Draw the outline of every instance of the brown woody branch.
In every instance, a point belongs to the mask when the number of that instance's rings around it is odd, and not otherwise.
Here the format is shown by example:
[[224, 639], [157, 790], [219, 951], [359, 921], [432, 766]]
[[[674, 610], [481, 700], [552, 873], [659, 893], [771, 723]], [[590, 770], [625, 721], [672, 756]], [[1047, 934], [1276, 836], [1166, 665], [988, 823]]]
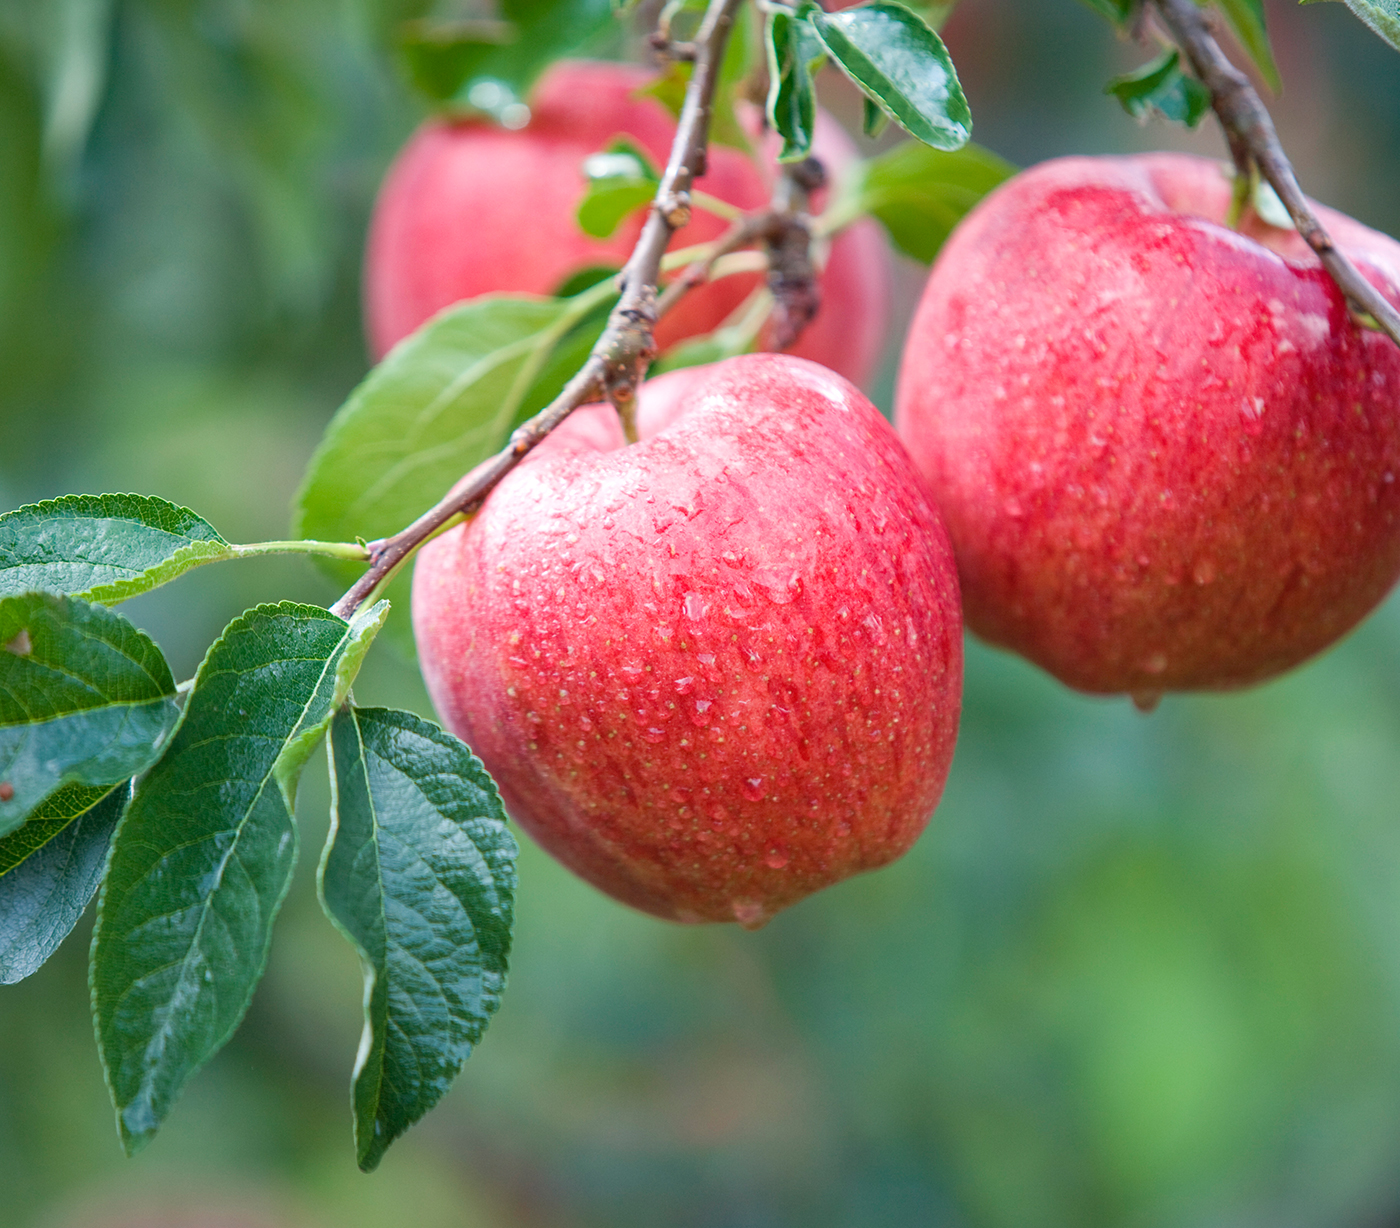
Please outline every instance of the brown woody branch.
[[670, 282], [657, 301], [658, 314], [664, 314], [687, 292], [704, 283], [723, 256], [759, 242], [767, 254], [768, 284], [774, 298], [772, 349], [782, 350], [792, 345], [815, 316], [821, 300], [811, 256], [812, 222], [807, 210], [810, 194], [826, 182], [824, 167], [815, 157], [782, 167], [769, 207], [738, 219], [707, 251]]
[[347, 619], [388, 581], [417, 548], [459, 517], [475, 513], [498, 482], [575, 409], [605, 395], [617, 408], [629, 438], [635, 438], [636, 390], [655, 351], [653, 332], [658, 315], [657, 290], [663, 256], [675, 232], [690, 219], [692, 182], [703, 173], [712, 106], [724, 49], [740, 0], [711, 0], [693, 42], [694, 64], [669, 158], [641, 234], [619, 277], [620, 298], [587, 361], [552, 403], [513, 433], [505, 449], [476, 469], [466, 481], [407, 528], [370, 545], [370, 567], [330, 610]]
[[1280, 141], [1269, 114], [1248, 78], [1225, 56], [1195, 0], [1152, 0], [1170, 35], [1186, 55], [1195, 74], [1211, 92], [1213, 108], [1223, 128], [1238, 174], [1247, 178], [1256, 170], [1273, 187], [1299, 231], [1345, 296], [1354, 312], [1367, 316], [1400, 346], [1400, 314], [1360, 272], [1347, 256], [1338, 249], [1313, 212]]

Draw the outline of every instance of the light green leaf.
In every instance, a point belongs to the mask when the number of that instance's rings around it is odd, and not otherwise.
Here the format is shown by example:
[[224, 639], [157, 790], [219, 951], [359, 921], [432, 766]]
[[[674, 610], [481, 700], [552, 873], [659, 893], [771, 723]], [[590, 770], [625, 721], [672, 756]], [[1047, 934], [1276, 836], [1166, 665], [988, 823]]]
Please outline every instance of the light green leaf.
[[272, 924], [289, 881], [297, 848], [291, 810], [297, 768], [327, 728], [385, 611], [381, 604], [348, 623], [323, 609], [286, 602], [253, 608], [228, 626], [200, 667], [179, 728], [162, 760], [140, 780], [114, 841], [100, 900], [92, 953], [92, 1001], [99, 1046], [124, 1146], [133, 1153], [152, 1138], [188, 1079], [225, 1043], [243, 1016], [265, 964]]
[[1266, 29], [1262, 0], [1217, 0], [1241, 43], [1259, 69], [1265, 81], [1275, 93], [1282, 89], [1281, 79], [1273, 55]]
[[915, 137], [937, 149], [956, 150], [966, 143], [971, 133], [971, 114], [949, 55], [938, 35], [916, 14], [890, 0], [877, 0], [832, 14], [814, 11], [811, 16], [812, 26], [834, 60], [868, 96]]
[[1126, 111], [1136, 119], [1145, 120], [1155, 111], [1170, 120], [1195, 127], [1211, 108], [1211, 93], [1202, 83], [1181, 71], [1179, 51], [1170, 50], [1134, 72], [1112, 79], [1105, 88], [1105, 92], [1116, 96]]
[[447, 1090], [498, 1007], [504, 985], [512, 931], [516, 848], [494, 783], [470, 750], [452, 735], [408, 712], [352, 708], [336, 716], [330, 740], [335, 815], [319, 878], [324, 909], [360, 953], [365, 973], [365, 1025], [354, 1080], [355, 1131], [360, 1168], [374, 1169], [390, 1143], [432, 1107]]
[[67, 783], [108, 787], [147, 768], [158, 758], [178, 718], [175, 682], [157, 645], [118, 614], [75, 598], [38, 593], [0, 598], [0, 790], [0, 837], [16, 829], [43, 799]]
[[886, 228], [895, 244], [905, 253], [926, 263], [932, 262], [954, 226], [984, 196], [1015, 173], [1017, 168], [984, 148], [971, 144], [955, 152], [936, 151], [919, 142], [906, 141], [867, 163], [850, 181], [849, 197], [834, 207], [843, 214], [873, 214]]
[[588, 187], [577, 209], [577, 221], [582, 230], [593, 237], [608, 238], [625, 218], [653, 200], [659, 176], [646, 154], [634, 141], [624, 137], [613, 140], [604, 151], [584, 159], [583, 170]]
[[814, 134], [816, 111], [816, 100], [813, 75], [827, 55], [809, 20], [780, 12], [769, 14], [766, 29], [766, 46], [769, 70], [768, 115], [771, 124], [784, 140], [778, 159], [783, 162], [799, 161], [809, 156]]
[[[502, 447], [533, 391], [537, 375], [573, 322], [575, 301], [491, 294], [449, 308], [392, 350], [353, 393], [334, 418], [311, 461], [296, 501], [298, 534], [314, 536], [329, 532], [337, 540], [374, 540], [394, 533], [436, 503], [461, 476]], [[352, 580], [360, 568], [341, 563], [327, 563], [337, 576]]]
[[0, 838], [0, 984], [15, 984], [40, 968], [74, 927], [97, 889], [113, 832], [129, 796], [129, 785], [108, 789], [68, 785], [42, 803], [31, 819], [8, 837]]
[[0, 516], [0, 597], [34, 590], [72, 594], [110, 606], [168, 582], [201, 563], [234, 557], [232, 549], [209, 523], [188, 509], [150, 496], [122, 494], [73, 495], [25, 506]]

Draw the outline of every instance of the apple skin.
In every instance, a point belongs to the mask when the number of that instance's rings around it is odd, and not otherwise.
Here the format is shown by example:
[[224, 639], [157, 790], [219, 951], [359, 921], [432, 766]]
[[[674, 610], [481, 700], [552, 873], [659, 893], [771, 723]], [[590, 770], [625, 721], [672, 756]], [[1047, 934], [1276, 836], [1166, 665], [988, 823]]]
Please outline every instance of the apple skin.
[[[1166, 690], [1231, 688], [1256, 683], [1298, 664], [1342, 636], [1382, 599], [1400, 574], [1400, 347], [1351, 321], [1344, 299], [1299, 235], [1251, 220], [1242, 233], [1222, 226], [1231, 188], [1218, 163], [1182, 155], [1156, 154], [1121, 158], [1071, 158], [1045, 163], [1004, 184], [965, 219], [939, 257], [911, 327], [897, 389], [896, 427], [934, 492], [955, 547], [968, 626], [986, 640], [1021, 653], [1073, 687], [1092, 693], [1130, 692], [1146, 706]], [[1330, 209], [1316, 208], [1335, 241], [1392, 302], [1400, 302], [1400, 244]]]
[[900, 857], [920, 834], [940, 796], [954, 747], [961, 694], [961, 618], [951, 549], [926, 490], [889, 425], [854, 386], [816, 363], [764, 353], [671, 373], [642, 388], [639, 444], [625, 447], [612, 410], [580, 409], [495, 489], [474, 521], [429, 543], [416, 565], [413, 594], [414, 625], [423, 673], [440, 717], [482, 757], [514, 818], [549, 852], [601, 890], [641, 910], [679, 922], [736, 921], [753, 928], [812, 891]]
[[[630, 135], [661, 166], [667, 161], [676, 121], [659, 101], [636, 93], [655, 76], [637, 65], [563, 60], [546, 72], [531, 98], [531, 122], [514, 132], [485, 121], [429, 121], [411, 138], [385, 177], [371, 221], [365, 269], [365, 312], [370, 344], [376, 359], [438, 311], [463, 298], [494, 292], [552, 294], [571, 274], [590, 266], [624, 264], [642, 225], [641, 214], [625, 221], [608, 240], [594, 240], [578, 229], [575, 214], [585, 189], [581, 163], [619, 134]], [[822, 362], [859, 384], [872, 377], [888, 337], [892, 271], [888, 246], [877, 224], [866, 218], [834, 239], [821, 280], [824, 308], [790, 352]], [[757, 274], [728, 277], [691, 291], [659, 324], [657, 339], [662, 348], [718, 327], [758, 284]], [[774, 173], [733, 147], [710, 145], [707, 172], [695, 186], [746, 210], [765, 205]], [[834, 121], [820, 114], [814, 148], [834, 178], [857, 156], [849, 139]], [[671, 246], [688, 246], [718, 237], [729, 224], [697, 207]]]

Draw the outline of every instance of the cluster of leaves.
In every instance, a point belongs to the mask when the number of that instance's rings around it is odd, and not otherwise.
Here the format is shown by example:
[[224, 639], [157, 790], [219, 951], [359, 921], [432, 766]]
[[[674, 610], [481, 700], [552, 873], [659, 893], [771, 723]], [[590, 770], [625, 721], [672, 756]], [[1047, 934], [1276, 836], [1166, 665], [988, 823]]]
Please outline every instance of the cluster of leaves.
[[963, 147], [971, 135], [971, 115], [953, 64], [938, 34], [915, 12], [890, 0], [878, 0], [830, 14], [810, 0], [804, 0], [794, 8], [771, 11], [765, 28], [770, 80], [768, 118], [783, 139], [781, 161], [799, 161], [809, 155], [814, 135], [816, 108], [813, 74], [829, 57], [861, 90], [865, 99], [865, 129], [873, 136], [890, 118], [927, 146], [948, 152]]
[[510, 943], [516, 851], [493, 783], [464, 744], [412, 713], [354, 707], [349, 688], [388, 610], [382, 601], [347, 621], [322, 608], [286, 602], [252, 608], [227, 626], [188, 685], [178, 687], [157, 645], [109, 606], [169, 581], [191, 568], [241, 553], [195, 513], [151, 497], [75, 496], [24, 507], [0, 518], [0, 979], [9, 984], [35, 972], [72, 928], [96, 890], [100, 893], [91, 962], [92, 1007], [99, 1045], [124, 1144], [133, 1152], [152, 1137], [188, 1078], [226, 1042], [244, 1014], [265, 965], [274, 919], [289, 883], [298, 845], [292, 809], [300, 768], [330, 732], [334, 820], [319, 878], [323, 907], [360, 953], [366, 976], [365, 1038], [355, 1072], [355, 1124], [360, 1163], [373, 1168], [388, 1144], [442, 1095], [498, 1005]]

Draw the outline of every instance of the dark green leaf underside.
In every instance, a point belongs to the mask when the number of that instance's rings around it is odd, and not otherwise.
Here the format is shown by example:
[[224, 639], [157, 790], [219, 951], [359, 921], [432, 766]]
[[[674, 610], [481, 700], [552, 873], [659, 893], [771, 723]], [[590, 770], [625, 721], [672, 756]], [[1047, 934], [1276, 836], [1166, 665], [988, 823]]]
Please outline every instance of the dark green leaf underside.
[[76, 495], [28, 505], [0, 517], [0, 597], [34, 591], [74, 594], [109, 606], [172, 580], [185, 571], [204, 562], [230, 557], [229, 545], [207, 522], [188, 509], [154, 497], [124, 494]]
[[71, 785], [40, 807], [40, 815], [0, 842], [0, 984], [13, 984], [41, 968], [74, 927], [97, 889], [112, 834], [128, 797], [126, 785], [107, 790], [91, 790]]
[[971, 133], [971, 114], [949, 55], [938, 35], [913, 12], [888, 0], [877, 0], [835, 13], [812, 13], [812, 26], [834, 60], [868, 96], [915, 137], [937, 149], [954, 150], [966, 143]]
[[221, 1047], [241, 1019], [264, 967], [273, 921], [290, 878], [297, 845], [290, 809], [298, 769], [343, 700], [369, 641], [385, 616], [382, 605], [348, 624], [323, 609], [286, 602], [252, 609], [229, 625], [202, 662], [179, 729], [161, 761], [141, 779], [116, 837], [98, 911], [92, 958], [92, 999], [99, 1044], [124, 1144], [133, 1153], [150, 1140], [189, 1077]]
[[174, 680], [156, 644], [118, 614], [75, 598], [40, 593], [0, 598], [0, 778], [6, 800], [0, 800], [0, 837], [16, 829], [42, 800], [65, 784], [109, 787], [142, 771], [155, 761], [178, 718]]
[[767, 104], [769, 121], [784, 141], [778, 159], [784, 162], [797, 161], [809, 156], [814, 135], [816, 108], [816, 98], [813, 77], [814, 69], [825, 56], [825, 51], [809, 21], [781, 13], [769, 14], [766, 32], [766, 44], [770, 83]]
[[354, 1081], [355, 1131], [361, 1168], [375, 1168], [390, 1143], [441, 1099], [497, 1008], [504, 985], [512, 929], [516, 850], [494, 783], [467, 747], [450, 734], [408, 712], [353, 708], [336, 716], [331, 737], [335, 821], [319, 877], [324, 908], [363, 956], [367, 985], [365, 1031]]

